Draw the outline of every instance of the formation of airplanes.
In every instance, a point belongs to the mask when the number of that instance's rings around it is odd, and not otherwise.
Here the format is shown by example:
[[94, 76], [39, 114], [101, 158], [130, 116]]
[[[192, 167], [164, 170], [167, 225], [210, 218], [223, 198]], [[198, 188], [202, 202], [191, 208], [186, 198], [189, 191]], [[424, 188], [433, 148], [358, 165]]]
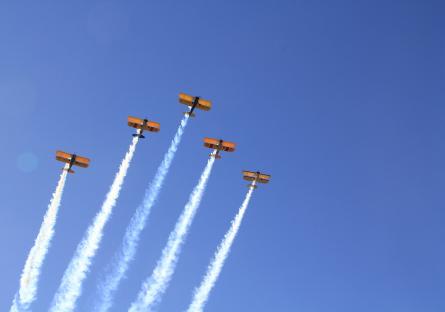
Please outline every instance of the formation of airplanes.
[[[190, 117], [195, 117], [194, 111], [197, 109], [205, 111], [209, 111], [212, 106], [212, 102], [208, 100], [203, 99], [198, 96], [193, 96], [183, 93], [179, 93], [179, 102], [188, 106], [190, 111], [183, 113]], [[145, 138], [143, 134], [144, 131], [155, 132], [160, 132], [160, 123], [136, 117], [128, 116], [128, 126], [135, 128], [137, 132], [132, 137]], [[62, 169], [74, 174], [72, 168], [73, 166], [77, 166], [83, 168], [89, 167], [90, 159], [79, 155], [67, 153], [62, 151], [56, 151], [56, 160], [69, 164]], [[220, 151], [231, 152], [235, 151], [236, 143], [218, 139], [205, 137], [204, 140], [204, 146], [214, 150], [209, 156], [217, 159], [221, 158]], [[256, 188], [258, 183], [267, 183], [270, 181], [271, 175], [265, 174], [258, 171], [257, 172], [249, 171], [242, 171], [243, 179], [253, 183], [248, 186]]]

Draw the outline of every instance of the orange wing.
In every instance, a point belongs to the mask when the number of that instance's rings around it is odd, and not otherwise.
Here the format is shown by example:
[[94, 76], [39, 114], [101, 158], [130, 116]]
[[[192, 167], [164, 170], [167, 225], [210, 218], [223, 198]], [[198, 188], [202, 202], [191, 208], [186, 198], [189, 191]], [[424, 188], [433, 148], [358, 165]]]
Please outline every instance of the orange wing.
[[198, 102], [198, 106], [197, 106], [199, 109], [207, 111], [211, 109], [212, 103], [211, 101], [205, 100], [200, 98]]
[[254, 181], [256, 178], [257, 174], [255, 172], [247, 171], [243, 171], [243, 178], [248, 181]]
[[135, 117], [129, 116], [128, 119], [128, 125], [131, 127], [138, 129], [142, 129], [149, 131], [156, 132], [160, 131], [160, 124], [156, 122], [151, 121], [147, 121], [147, 122], [144, 127], [144, 119], [142, 119]]
[[138, 129], [141, 129], [143, 124], [143, 119], [138, 118], [136, 117], [128, 116], [128, 126]]
[[271, 177], [270, 175], [255, 172], [247, 171], [243, 171], [243, 178], [248, 181], [254, 181], [256, 180], [260, 183], [268, 183]]
[[204, 146], [209, 148], [214, 149], [218, 147], [220, 143], [221, 142], [217, 139], [209, 138], [204, 138]]
[[57, 151], [56, 154], [56, 160], [67, 163], [69, 163], [73, 155], [62, 151]]
[[271, 177], [271, 175], [261, 174], [260, 173], [258, 180], [258, 182], [263, 183], [268, 183]]
[[232, 142], [223, 141], [222, 146], [222, 148], [221, 149], [227, 152], [233, 152], [235, 150], [236, 144]]
[[186, 105], [191, 106], [193, 106], [192, 105], [194, 101], [194, 97], [186, 94], [184, 93], [180, 93], [179, 96], [179, 102]]
[[224, 141], [221, 142], [221, 140], [210, 138], [204, 138], [204, 146], [212, 149], [216, 149], [229, 152], [233, 152], [235, 150], [236, 144], [232, 142]]
[[144, 129], [145, 130], [151, 131], [154, 132], [159, 132], [160, 130], [160, 124], [156, 122], [150, 121], [148, 121], [145, 126]]
[[[56, 159], [59, 161], [66, 163], [70, 163], [71, 159], [75, 155], [60, 151], [57, 151], [56, 154]], [[72, 164], [80, 167], [87, 168], [89, 165], [90, 159], [76, 155], [75, 162]]]
[[[184, 93], [180, 93], [179, 96], [179, 102], [186, 105], [192, 107], [196, 97], [189, 95], [188, 95]], [[200, 98], [199, 97], [197, 108], [203, 110], [207, 111], [211, 109], [212, 104], [211, 101]]]
[[89, 166], [90, 160], [90, 159], [84, 157], [78, 156], [77, 155], [75, 161], [73, 165], [75, 165], [83, 168], [87, 168]]

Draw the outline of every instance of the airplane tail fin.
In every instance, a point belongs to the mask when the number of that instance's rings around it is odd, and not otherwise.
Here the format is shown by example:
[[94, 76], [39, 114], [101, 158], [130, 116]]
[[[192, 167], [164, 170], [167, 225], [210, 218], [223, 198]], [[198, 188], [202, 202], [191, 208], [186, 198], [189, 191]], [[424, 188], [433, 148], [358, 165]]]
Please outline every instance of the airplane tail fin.
[[133, 134], [133, 137], [138, 137], [143, 139], [144, 137], [145, 139], [145, 136], [141, 134]]
[[190, 112], [184, 112], [184, 115], [186, 115], [190, 117], [195, 117], [195, 114]]
[[62, 170], [64, 170], [68, 172], [69, 173], [75, 174], [74, 173], [76, 172], [74, 170], [70, 169], [62, 168]]
[[250, 188], [257, 189], [257, 185], [251, 184], [246, 185]]

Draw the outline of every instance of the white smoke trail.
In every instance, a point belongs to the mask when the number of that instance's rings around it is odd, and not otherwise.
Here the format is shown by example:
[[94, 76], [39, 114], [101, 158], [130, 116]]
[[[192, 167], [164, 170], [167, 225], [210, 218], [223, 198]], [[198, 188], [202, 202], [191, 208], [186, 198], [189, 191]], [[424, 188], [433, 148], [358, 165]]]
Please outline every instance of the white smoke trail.
[[190, 312], [202, 312], [205, 304], [209, 297], [210, 292], [214, 286], [219, 276], [234, 240], [239, 229], [253, 192], [255, 186], [251, 186], [237, 214], [232, 222], [229, 230], [225, 235], [222, 241], [218, 247], [213, 259], [207, 269], [207, 272], [200, 285], [195, 291], [193, 299], [187, 311]]
[[154, 178], [149, 187], [146, 193], [142, 204], [138, 207], [127, 228], [121, 249], [114, 259], [109, 268], [107, 276], [101, 281], [98, 287], [98, 300], [95, 307], [95, 311], [104, 312], [109, 310], [113, 303], [113, 298], [123, 277], [124, 277], [132, 260], [133, 260], [138, 247], [140, 235], [145, 226], [147, 219], [163, 185], [165, 179], [179, 145], [189, 117], [185, 115], [178, 129], [162, 162], [158, 168]]
[[116, 203], [118, 197], [128, 169], [136, 148], [138, 137], [134, 137], [128, 151], [125, 156], [116, 175], [104, 202], [101, 209], [95, 217], [94, 221], [89, 227], [78, 247], [68, 267], [65, 272], [60, 285], [56, 293], [51, 306], [50, 311], [55, 312], [62, 312], [74, 310], [76, 302], [82, 291], [82, 283], [88, 273], [90, 266], [102, 239], [104, 227], [108, 220]]
[[30, 251], [23, 270], [20, 281], [20, 288], [13, 301], [13, 303], [10, 311], [25, 311], [29, 310], [31, 303], [36, 299], [36, 295], [40, 273], [45, 257], [48, 252], [54, 233], [54, 229], [60, 205], [67, 176], [67, 171], [63, 170], [61, 174], [55, 191], [53, 194], [36, 239], [34, 245]]
[[152, 273], [151, 277], [146, 280], [143, 284], [137, 298], [130, 307], [129, 312], [152, 311], [152, 307], [160, 300], [168, 285], [174, 272], [178, 260], [182, 245], [183, 244], [201, 200], [215, 160], [215, 157], [210, 157], [198, 183], [191, 194], [187, 203], [173, 230], [170, 234], [167, 244], [162, 252], [162, 255]]

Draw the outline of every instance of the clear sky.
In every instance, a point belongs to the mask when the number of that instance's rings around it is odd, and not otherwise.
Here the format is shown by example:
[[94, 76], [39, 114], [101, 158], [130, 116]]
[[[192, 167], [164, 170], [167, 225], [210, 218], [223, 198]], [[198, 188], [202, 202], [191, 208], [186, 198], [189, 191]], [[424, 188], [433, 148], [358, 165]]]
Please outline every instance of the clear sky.
[[444, 2], [431, 0], [367, 1], [348, 0], [330, 1], [139, 1], [1, 1], [0, 8], [0, 137], [2, 173], [0, 177], [0, 310], [6, 312], [18, 287], [19, 276], [57, 182], [61, 165], [54, 160], [55, 150], [60, 149], [91, 157], [91, 167], [68, 177], [53, 243], [43, 268], [38, 296], [32, 310], [46, 312], [77, 244], [99, 208], [131, 140], [132, 129], [125, 124], [128, 114], [160, 121], [161, 132], [149, 135], [139, 145], [113, 216], [106, 227], [104, 239], [83, 289], [78, 311], [90, 311], [101, 270], [119, 247], [126, 226], [141, 199], [175, 132], [185, 108], [176, 101], [180, 91], [214, 100], [211, 112], [197, 112], [197, 118], [190, 121], [163, 190], [144, 231], [137, 257], [118, 293], [113, 311], [125, 311], [135, 298], [142, 282], [151, 272], [180, 213], [205, 164], [209, 151], [202, 147], [203, 136], [220, 137], [238, 142], [238, 150], [217, 161], [172, 281], [158, 310], [163, 311], [183, 311], [188, 305], [210, 259], [247, 191], [240, 170], [262, 170], [272, 175], [272, 181], [255, 192], [233, 249], [206, 307], [211, 312], [243, 311], [354, 312], [436, 312], [445, 310], [445, 244], [444, 171], [445, 71]]

